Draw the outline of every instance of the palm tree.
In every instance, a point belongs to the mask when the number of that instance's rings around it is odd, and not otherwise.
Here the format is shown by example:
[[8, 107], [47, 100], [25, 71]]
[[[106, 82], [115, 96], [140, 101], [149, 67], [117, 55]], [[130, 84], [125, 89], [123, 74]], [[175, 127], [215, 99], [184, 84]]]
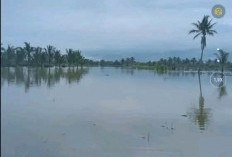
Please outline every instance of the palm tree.
[[78, 62], [80, 63], [77, 63], [81, 65], [81, 69], [85, 63], [86, 59], [85, 61], [85, 57], [83, 57], [80, 50], [78, 50]]
[[77, 50], [78, 51], [74, 51], [73, 54], [73, 61], [77, 67], [80, 65], [82, 65], [82, 61], [83, 57], [81, 55], [81, 51]]
[[219, 62], [221, 66], [221, 70], [223, 76], [224, 74], [223, 75], [224, 69], [224, 65], [228, 62], [229, 54], [229, 53], [224, 51], [220, 49], [216, 49], [220, 52], [219, 53], [215, 53], [216, 56], [219, 61]]
[[54, 56], [55, 47], [54, 47], [50, 45], [48, 45], [46, 49], [45, 47], [45, 51], [48, 55], [48, 57], [49, 67], [50, 67], [52, 61]]
[[42, 51], [41, 56], [41, 67], [43, 67], [45, 62], [46, 62], [47, 58], [47, 54], [48, 55], [45, 51]]
[[67, 59], [69, 67], [73, 64], [73, 62], [74, 56], [73, 58], [74, 54], [73, 56], [74, 52], [72, 49], [66, 49], [67, 57]]
[[40, 47], [36, 47], [38, 48], [35, 48], [35, 53], [33, 55], [33, 59], [37, 66], [40, 65], [41, 65], [41, 64], [42, 60], [41, 62], [42, 58], [42, 52], [43, 54], [42, 50], [44, 50]]
[[209, 35], [213, 36], [216, 32], [217, 33], [216, 31], [212, 29], [213, 27], [216, 23], [212, 23], [211, 24], [212, 20], [213, 19], [209, 20], [209, 16], [207, 15], [205, 15], [200, 23], [200, 21], [197, 21], [197, 23], [192, 23], [196, 28], [192, 30], [189, 31], [189, 34], [196, 33], [196, 34], [193, 39], [194, 39], [201, 35], [201, 54], [199, 70], [198, 71], [200, 72], [203, 61], [203, 53], [206, 46], [206, 36]]
[[27, 64], [28, 66], [31, 65], [31, 54], [34, 50], [33, 46], [32, 48], [30, 44], [31, 43], [25, 42], [24, 41], [25, 47], [23, 49], [27, 55]]
[[25, 51], [20, 48], [16, 48], [16, 64], [17, 66], [24, 63], [25, 55], [26, 57]]
[[55, 61], [55, 65], [59, 65], [60, 68], [61, 60], [61, 55], [60, 50], [56, 50], [55, 53], [54, 57]]
[[6, 56], [6, 63], [8, 67], [12, 65], [14, 63], [15, 55], [15, 50], [17, 49], [12, 46], [8, 45], [7, 49], [5, 50]]

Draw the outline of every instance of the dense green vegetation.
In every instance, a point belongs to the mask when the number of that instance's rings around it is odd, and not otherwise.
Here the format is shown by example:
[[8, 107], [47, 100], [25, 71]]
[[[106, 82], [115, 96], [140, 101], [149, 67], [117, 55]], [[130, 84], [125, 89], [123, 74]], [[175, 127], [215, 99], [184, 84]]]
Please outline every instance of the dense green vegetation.
[[33, 47], [29, 44], [31, 43], [24, 42], [25, 46], [23, 47], [17, 47], [11, 46], [9, 45], [5, 48], [1, 46], [1, 65], [9, 67], [10, 66], [39, 66], [44, 67], [59, 66], [82, 66], [85, 64], [94, 64], [94, 62], [84, 58], [81, 54], [80, 50], [67, 49], [65, 54], [62, 54], [60, 50], [57, 49], [53, 46], [49, 45], [45, 48], [37, 47]]
[[156, 70], [162, 72], [169, 70], [197, 70], [200, 65], [203, 70], [232, 70], [232, 63], [228, 61], [229, 53], [224, 51], [220, 50], [213, 60], [210, 59], [204, 62], [195, 58], [190, 59], [186, 58], [187, 59], [182, 59], [179, 57], [170, 57], [167, 59], [163, 59], [163, 58], [158, 61], [139, 62], [133, 57], [112, 61], [104, 61], [106, 60], [96, 61], [87, 59], [82, 55], [80, 50], [67, 49], [66, 52], [61, 53], [61, 51], [52, 46], [48, 45], [46, 48], [36, 47], [32, 47], [29, 43], [25, 42], [25, 47], [16, 47], [8, 45], [7, 47], [1, 47], [1, 66], [6, 67], [16, 66], [20, 66], [53, 67], [51, 66], [61, 67], [70, 66], [68, 67], [91, 66], [117, 66], [130, 68], [147, 69]]

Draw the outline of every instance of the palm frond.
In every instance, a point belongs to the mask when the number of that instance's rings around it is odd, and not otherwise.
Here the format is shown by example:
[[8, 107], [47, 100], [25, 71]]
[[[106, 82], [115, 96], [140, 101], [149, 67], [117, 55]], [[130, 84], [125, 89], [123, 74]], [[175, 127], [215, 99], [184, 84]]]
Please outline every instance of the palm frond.
[[192, 23], [192, 25], [194, 25], [198, 30], [200, 25], [198, 24], [200, 23]]
[[192, 38], [194, 39], [198, 37], [201, 33], [199, 33], [197, 34]]
[[217, 35], [217, 31], [213, 30], [208, 30], [209, 32], [216, 33]]
[[209, 31], [207, 31], [207, 34], [213, 36], [214, 36], [214, 33]]
[[226, 52], [220, 49], [219, 52], [220, 53], [215, 53], [216, 57], [220, 60], [220, 64], [222, 64], [222, 65], [226, 63], [227, 62], [229, 57], [229, 53]]
[[198, 33], [200, 31], [198, 30], [191, 30], [190, 29], [189, 34], [194, 33]]
[[211, 19], [208, 23], [209, 27], [210, 26], [213, 19]]
[[209, 24], [208, 29], [210, 29], [216, 24], [218, 23], [212, 23], [214, 24]]

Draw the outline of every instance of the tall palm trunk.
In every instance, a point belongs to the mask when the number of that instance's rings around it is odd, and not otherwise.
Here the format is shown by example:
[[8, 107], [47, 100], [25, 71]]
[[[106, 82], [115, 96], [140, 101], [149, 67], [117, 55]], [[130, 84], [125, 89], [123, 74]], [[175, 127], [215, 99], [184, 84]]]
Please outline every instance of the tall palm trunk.
[[50, 52], [48, 55], [49, 65], [50, 68], [50, 61], [51, 63], [50, 58]]
[[30, 58], [30, 52], [27, 53], [28, 61], [28, 66], [30, 66], [30, 61], [31, 63]]
[[[200, 72], [203, 64], [203, 57], [204, 47], [205, 47], [204, 43], [201, 43], [201, 55], [199, 68], [198, 72]], [[202, 41], [205, 37], [206, 36], [202, 36]]]
[[198, 72], [201, 72], [201, 70], [203, 63], [203, 53], [204, 49], [202, 49], [201, 52], [200, 64], [199, 65]]
[[201, 52], [200, 65], [199, 69], [201, 70], [203, 63], [203, 55], [204, 49], [202, 48]]

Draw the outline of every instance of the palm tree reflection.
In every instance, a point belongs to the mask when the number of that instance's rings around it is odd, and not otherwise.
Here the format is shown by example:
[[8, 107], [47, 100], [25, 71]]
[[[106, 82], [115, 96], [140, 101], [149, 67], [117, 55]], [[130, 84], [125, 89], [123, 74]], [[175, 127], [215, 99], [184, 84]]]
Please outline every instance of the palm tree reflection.
[[218, 97], [218, 99], [220, 99], [228, 94], [227, 93], [226, 87], [227, 86], [223, 85], [218, 89], [219, 94]]
[[70, 84], [75, 82], [78, 83], [84, 75], [88, 73], [88, 68], [79, 68], [81, 69], [75, 68], [71, 68], [73, 69], [67, 68], [25, 68], [19, 67], [15, 68], [1, 68], [1, 83], [3, 86], [4, 82], [8, 82], [8, 84], [13, 84], [22, 85], [22, 83], [25, 87], [25, 92], [27, 92], [31, 86], [38, 86], [45, 85], [49, 88], [60, 82], [61, 79], [68, 80], [66, 81]]
[[199, 71], [198, 75], [199, 85], [200, 92], [199, 101], [199, 106], [198, 108], [194, 108], [192, 113], [189, 114], [191, 114], [190, 117], [192, 117], [192, 121], [193, 119], [195, 123], [198, 124], [200, 130], [205, 130], [208, 124], [209, 120], [210, 110], [209, 108], [205, 108], [205, 100], [202, 92], [201, 79], [201, 75]]

